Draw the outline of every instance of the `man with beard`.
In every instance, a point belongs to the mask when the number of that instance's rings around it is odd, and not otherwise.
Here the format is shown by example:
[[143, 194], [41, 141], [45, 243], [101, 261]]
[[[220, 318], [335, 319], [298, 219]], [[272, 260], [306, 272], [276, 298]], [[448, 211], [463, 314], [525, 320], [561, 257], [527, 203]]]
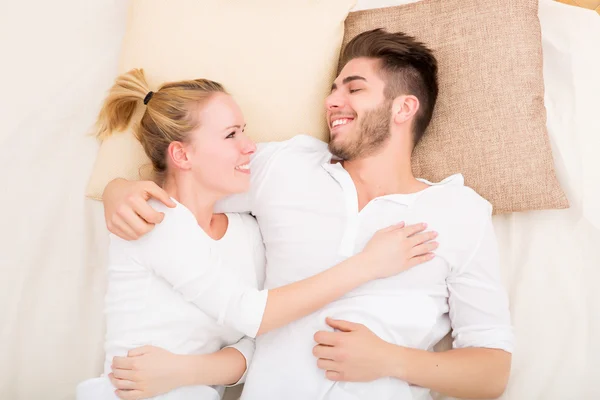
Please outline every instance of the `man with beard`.
[[[330, 145], [308, 136], [299, 136], [285, 142], [262, 144], [251, 162], [252, 188], [247, 194], [234, 196], [221, 204], [219, 210], [234, 212], [250, 211], [257, 218], [266, 247], [267, 263], [265, 288], [274, 288], [315, 274], [357, 253], [377, 230], [403, 221], [407, 224], [424, 221], [439, 234], [434, 258], [395, 277], [374, 281], [361, 287], [318, 312], [258, 338], [253, 361], [249, 369], [242, 399], [429, 399], [430, 389], [453, 397], [490, 398], [501, 396], [508, 380], [513, 342], [507, 297], [501, 283], [499, 261], [491, 218], [491, 205], [464, 184], [462, 175], [453, 175], [436, 184], [413, 176], [410, 156], [430, 122], [438, 92], [436, 59], [428, 48], [405, 34], [373, 30], [355, 37], [344, 50], [342, 68], [325, 103], [330, 133]], [[115, 180], [105, 190], [106, 219], [110, 230], [121, 237], [137, 238], [147, 232], [163, 218], [144, 202], [149, 197], [167, 198], [154, 183]], [[142, 381], [170, 375], [159, 369], [167, 355], [164, 350], [148, 347], [131, 357], [115, 360], [115, 369], [137, 370], [136, 382], [112, 378], [116, 387], [135, 388]], [[432, 347], [452, 329], [453, 350], [432, 353]], [[219, 368], [216, 364], [207, 366], [198, 361], [193, 368], [198, 383], [204, 383], [201, 370]]]

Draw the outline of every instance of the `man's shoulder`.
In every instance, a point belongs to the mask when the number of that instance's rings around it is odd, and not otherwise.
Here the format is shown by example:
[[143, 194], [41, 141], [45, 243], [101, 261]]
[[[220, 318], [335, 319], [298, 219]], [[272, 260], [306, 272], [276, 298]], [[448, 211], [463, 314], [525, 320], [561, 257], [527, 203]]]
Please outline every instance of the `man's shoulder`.
[[327, 143], [309, 135], [301, 134], [287, 140], [278, 142], [265, 142], [257, 144], [258, 150], [260, 152], [271, 152], [271, 153], [279, 151], [308, 153], [312, 152], [317, 153], [321, 153], [327, 151]]
[[431, 193], [435, 193], [436, 201], [442, 203], [440, 205], [447, 210], [453, 210], [453, 214], [459, 215], [462, 217], [467, 216], [486, 217], [491, 215], [492, 209], [491, 203], [484, 198], [471, 187], [465, 185], [463, 176], [460, 173], [450, 176], [438, 183], [433, 183], [434, 189]]
[[452, 203], [453, 208], [465, 214], [482, 217], [490, 217], [492, 212], [492, 204], [484, 198], [472, 188], [468, 186], [461, 186], [459, 187], [454, 187], [449, 189], [449, 192], [452, 193]]

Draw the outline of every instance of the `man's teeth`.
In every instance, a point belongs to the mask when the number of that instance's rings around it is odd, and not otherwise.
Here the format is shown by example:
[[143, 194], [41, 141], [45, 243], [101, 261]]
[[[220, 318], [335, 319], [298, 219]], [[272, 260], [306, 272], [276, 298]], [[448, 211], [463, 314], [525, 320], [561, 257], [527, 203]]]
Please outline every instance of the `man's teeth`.
[[332, 122], [332, 127], [335, 127], [340, 125], [344, 125], [351, 121], [351, 119], [337, 119]]
[[235, 169], [242, 170], [249, 170], [249, 164], [245, 164], [237, 166], [236, 165]]

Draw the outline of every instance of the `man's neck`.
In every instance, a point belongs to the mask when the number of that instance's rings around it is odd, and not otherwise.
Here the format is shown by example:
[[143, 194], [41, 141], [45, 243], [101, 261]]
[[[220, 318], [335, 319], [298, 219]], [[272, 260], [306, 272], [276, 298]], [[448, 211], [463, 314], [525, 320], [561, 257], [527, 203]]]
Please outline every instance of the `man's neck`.
[[378, 197], [393, 194], [406, 194], [418, 192], [428, 187], [428, 185], [417, 180], [412, 173], [410, 155], [390, 154], [381, 153], [364, 158], [343, 162], [343, 166], [350, 175], [356, 187], [359, 203], [359, 211], [372, 200]]

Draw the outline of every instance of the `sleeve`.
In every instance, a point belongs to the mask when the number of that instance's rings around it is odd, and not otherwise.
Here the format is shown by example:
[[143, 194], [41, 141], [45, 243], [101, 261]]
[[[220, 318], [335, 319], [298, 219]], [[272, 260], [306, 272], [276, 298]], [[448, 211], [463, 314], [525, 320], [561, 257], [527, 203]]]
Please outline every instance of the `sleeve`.
[[244, 373], [240, 379], [236, 383], [226, 386], [235, 386], [239, 384], [244, 383], [246, 378], [247, 372], [253, 356], [255, 348], [255, 343], [254, 339], [247, 337], [243, 337], [236, 343], [225, 347], [225, 348], [229, 347], [237, 349], [244, 357], [246, 361], [246, 369]]
[[228, 212], [233, 213], [253, 212], [254, 211], [257, 198], [265, 181], [268, 177], [273, 158], [280, 149], [285, 146], [285, 142], [269, 142], [265, 143], [258, 143], [256, 153], [251, 157], [250, 166], [250, 188], [247, 192], [231, 195], [217, 202], [215, 206], [215, 212], [220, 213], [224, 213]]
[[[249, 237], [253, 239], [253, 249], [255, 272], [256, 272], [257, 288], [262, 289], [264, 285], [265, 265], [265, 252], [261, 234], [256, 221], [252, 216], [246, 215], [242, 216], [243, 220], [250, 232]], [[245, 382], [246, 374], [251, 363], [255, 348], [255, 340], [248, 337], [242, 337], [237, 343], [227, 346], [237, 349], [244, 357], [246, 361], [246, 369], [239, 381], [230, 386], [234, 386]]]
[[191, 213], [180, 205], [173, 209], [166, 208], [154, 201], [153, 205], [166, 213], [162, 223], [157, 225], [153, 230], [138, 241], [143, 241], [138, 254], [143, 264], [149, 266], [156, 274], [164, 279], [189, 302], [195, 305], [218, 322], [231, 327], [251, 337], [255, 337], [261, 323], [266, 305], [268, 292], [244, 285], [241, 281], [221, 267], [221, 261], [216, 250], [212, 249], [209, 241]]
[[253, 239], [253, 252], [255, 272], [257, 286], [259, 289], [263, 289], [265, 284], [266, 266], [265, 248], [261, 232], [255, 218], [251, 216], [247, 216], [245, 222], [249, 225], [250, 233], [249, 237]]
[[468, 261], [461, 267], [451, 273], [447, 280], [449, 292], [449, 313], [452, 326], [453, 348], [478, 347], [501, 349], [512, 353], [514, 344], [513, 330], [511, 324], [507, 293], [502, 285], [499, 264], [499, 255], [491, 218], [488, 217], [474, 252]]

